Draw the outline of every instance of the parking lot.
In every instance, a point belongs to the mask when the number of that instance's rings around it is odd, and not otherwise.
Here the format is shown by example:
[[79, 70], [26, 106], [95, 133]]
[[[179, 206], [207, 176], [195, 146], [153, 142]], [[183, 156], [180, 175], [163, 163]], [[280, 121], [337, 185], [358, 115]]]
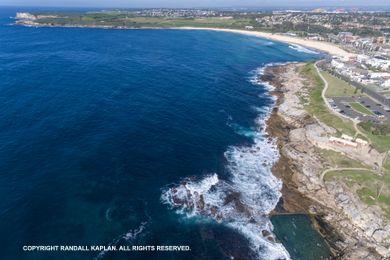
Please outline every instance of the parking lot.
[[[334, 109], [342, 114], [347, 116], [351, 118], [366, 122], [367, 121], [372, 121], [378, 123], [386, 124], [390, 124], [390, 110], [367, 96], [363, 96], [357, 97], [335, 97], [328, 99], [329, 103]], [[366, 115], [352, 108], [350, 104], [354, 102], [360, 103], [363, 106], [369, 110], [375, 114], [373, 115]]]

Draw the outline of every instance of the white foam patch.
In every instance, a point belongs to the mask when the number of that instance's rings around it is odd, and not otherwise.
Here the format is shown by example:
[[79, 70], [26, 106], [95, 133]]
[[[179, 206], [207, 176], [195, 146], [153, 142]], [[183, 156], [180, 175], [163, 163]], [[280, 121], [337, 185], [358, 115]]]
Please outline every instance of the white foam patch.
[[[259, 68], [250, 73], [252, 74], [252, 75], [249, 80], [252, 84], [257, 85], [261, 85], [265, 87], [268, 91], [273, 91], [275, 90], [274, 86], [273, 86], [267, 82], [264, 81], [260, 78], [263, 76], [265, 69], [272, 65], [268, 65]], [[278, 64], [275, 64], [272, 66], [276, 66]]]
[[293, 49], [299, 52], [302, 52], [310, 54], [319, 54], [319, 53], [315, 51], [304, 47], [300, 45], [291, 44], [290, 46], [289, 44], [289, 48]]
[[[256, 69], [250, 73], [251, 75], [249, 79], [249, 80], [252, 84], [265, 87], [267, 91], [274, 91], [275, 89], [275, 87], [273, 85], [266, 81], [263, 81], [262, 78], [265, 72], [265, 71], [268, 67], [279, 66], [296, 63], [297, 62], [272, 62], [274, 63], [270, 63], [266, 64], [263, 66]], [[270, 97], [273, 98], [273, 96]]]
[[[121, 235], [117, 238], [112, 241], [108, 246], [113, 246], [118, 245], [119, 242], [124, 240], [125, 241], [129, 243], [134, 243], [135, 241], [138, 237], [145, 229], [148, 223], [148, 222], [144, 221], [146, 222], [142, 222], [136, 229], [130, 230], [126, 233]], [[103, 249], [95, 258], [96, 260], [104, 257], [108, 251], [104, 250]]]
[[[251, 245], [253, 251], [256, 252], [259, 259], [266, 259], [275, 260], [290, 259], [290, 256], [282, 244], [268, 241], [263, 238], [258, 234], [261, 234], [262, 230], [273, 229], [272, 225], [268, 227], [261, 229], [258, 224], [246, 223], [241, 223], [238, 225], [232, 224], [227, 224], [237, 230], [248, 238]], [[271, 224], [268, 219], [263, 221], [270, 224]]]
[[259, 132], [258, 132], [251, 128], [241, 126], [241, 125], [234, 123], [230, 123], [232, 122], [228, 121], [227, 125], [233, 129], [236, 134], [241, 135], [250, 138], [255, 138], [259, 136]]
[[[213, 219], [238, 231], [247, 238], [253, 251], [259, 259], [290, 259], [289, 253], [275, 238], [272, 233], [273, 227], [267, 215], [276, 207], [281, 195], [282, 182], [274, 176], [271, 170], [279, 157], [276, 141], [267, 137], [264, 131], [265, 122], [271, 114], [272, 107], [258, 108], [260, 115], [256, 120], [255, 129], [249, 129], [257, 134], [251, 134], [254, 144], [250, 146], [230, 146], [224, 154], [227, 161], [227, 166], [230, 176], [228, 180], [221, 180], [216, 173], [205, 176], [200, 180], [187, 178], [177, 185], [163, 191], [161, 199], [165, 203], [187, 217], [202, 216]], [[264, 67], [255, 71], [249, 81], [256, 85], [263, 84], [260, 77], [264, 71]], [[233, 124], [245, 135], [245, 131]]]

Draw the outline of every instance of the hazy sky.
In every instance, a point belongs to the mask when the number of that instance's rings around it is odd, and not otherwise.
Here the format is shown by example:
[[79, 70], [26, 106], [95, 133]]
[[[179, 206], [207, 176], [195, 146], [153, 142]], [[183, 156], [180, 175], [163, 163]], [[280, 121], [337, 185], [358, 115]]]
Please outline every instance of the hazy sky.
[[0, 0], [0, 5], [27, 6], [47, 6], [92, 7], [226, 7], [249, 6], [253, 7], [270, 6], [371, 6], [375, 5], [390, 6], [390, 0], [281, 0], [277, 1], [273, 0]]

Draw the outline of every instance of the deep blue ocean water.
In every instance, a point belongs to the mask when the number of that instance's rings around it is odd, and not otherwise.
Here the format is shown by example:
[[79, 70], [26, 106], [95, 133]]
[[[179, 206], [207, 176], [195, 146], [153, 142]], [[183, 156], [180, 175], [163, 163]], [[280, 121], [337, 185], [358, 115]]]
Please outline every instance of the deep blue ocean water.
[[10, 25], [17, 9], [0, 7], [0, 230], [1, 259], [86, 259], [100, 256], [98, 252], [59, 253], [53, 252], [23, 252], [22, 245], [189, 245], [192, 251], [176, 253], [156, 252], [120, 252], [101, 254], [102, 258], [169, 259], [226, 259], [233, 255], [239, 259], [254, 257], [246, 237], [232, 228], [200, 216], [189, 218], [176, 212], [162, 202], [161, 195], [165, 188], [189, 176], [201, 177], [216, 172], [220, 178], [230, 179], [225, 152], [232, 146], [247, 146], [252, 145], [255, 120], [273, 104], [266, 87], [250, 82], [257, 69], [271, 62], [303, 61], [317, 58], [315, 54], [297, 51], [287, 45], [247, 36], [220, 32], [167, 30], [111, 30], [76, 28], [33, 28]]

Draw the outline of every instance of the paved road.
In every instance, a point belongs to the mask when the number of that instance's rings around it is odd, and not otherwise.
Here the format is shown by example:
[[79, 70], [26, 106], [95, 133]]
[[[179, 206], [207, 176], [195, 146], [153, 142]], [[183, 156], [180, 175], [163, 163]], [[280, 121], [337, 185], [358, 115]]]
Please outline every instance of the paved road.
[[[386, 124], [390, 124], [390, 110], [385, 108], [382, 104], [374, 100], [367, 96], [362, 96], [357, 98], [357, 101], [376, 114], [376, 116], [375, 117], [381, 121], [385, 122]], [[384, 119], [379, 119], [379, 117], [380, 116]]]
[[317, 65], [319, 61], [317, 61], [314, 65], [316, 69], [318, 74], [324, 83], [324, 87], [321, 94], [322, 98], [327, 106], [329, 111], [337, 116], [347, 119], [352, 121], [355, 131], [356, 131], [355, 136], [356, 138], [358, 135], [359, 134], [364, 137], [371, 143], [370, 139], [368, 138], [366, 134], [361, 131], [357, 125], [359, 122], [360, 121], [354, 118], [351, 118], [341, 113], [333, 108], [330, 104], [328, 100], [325, 95], [329, 85], [325, 78], [323, 77]]
[[[390, 124], [390, 113], [385, 110], [380, 104], [378, 107], [378, 103], [366, 96], [356, 97], [333, 97], [328, 99], [331, 106], [336, 110], [350, 118], [365, 122], [372, 121], [378, 123], [383, 123]], [[353, 109], [349, 103], [356, 102], [364, 106], [368, 109], [373, 112], [375, 111], [380, 113], [384, 117], [380, 117], [377, 115], [366, 115], [359, 112]]]
[[[372, 121], [378, 123], [383, 123], [390, 124], [390, 111], [377, 102], [367, 96], [351, 97], [335, 97], [328, 99], [325, 95], [328, 88], [328, 83], [321, 73], [316, 63], [314, 64], [318, 74], [324, 83], [324, 87], [321, 94], [324, 101], [330, 111], [337, 116], [345, 118], [353, 121], [355, 125], [361, 121]], [[362, 114], [352, 108], [349, 103], [358, 102], [370, 110], [376, 114], [371, 116]]]

